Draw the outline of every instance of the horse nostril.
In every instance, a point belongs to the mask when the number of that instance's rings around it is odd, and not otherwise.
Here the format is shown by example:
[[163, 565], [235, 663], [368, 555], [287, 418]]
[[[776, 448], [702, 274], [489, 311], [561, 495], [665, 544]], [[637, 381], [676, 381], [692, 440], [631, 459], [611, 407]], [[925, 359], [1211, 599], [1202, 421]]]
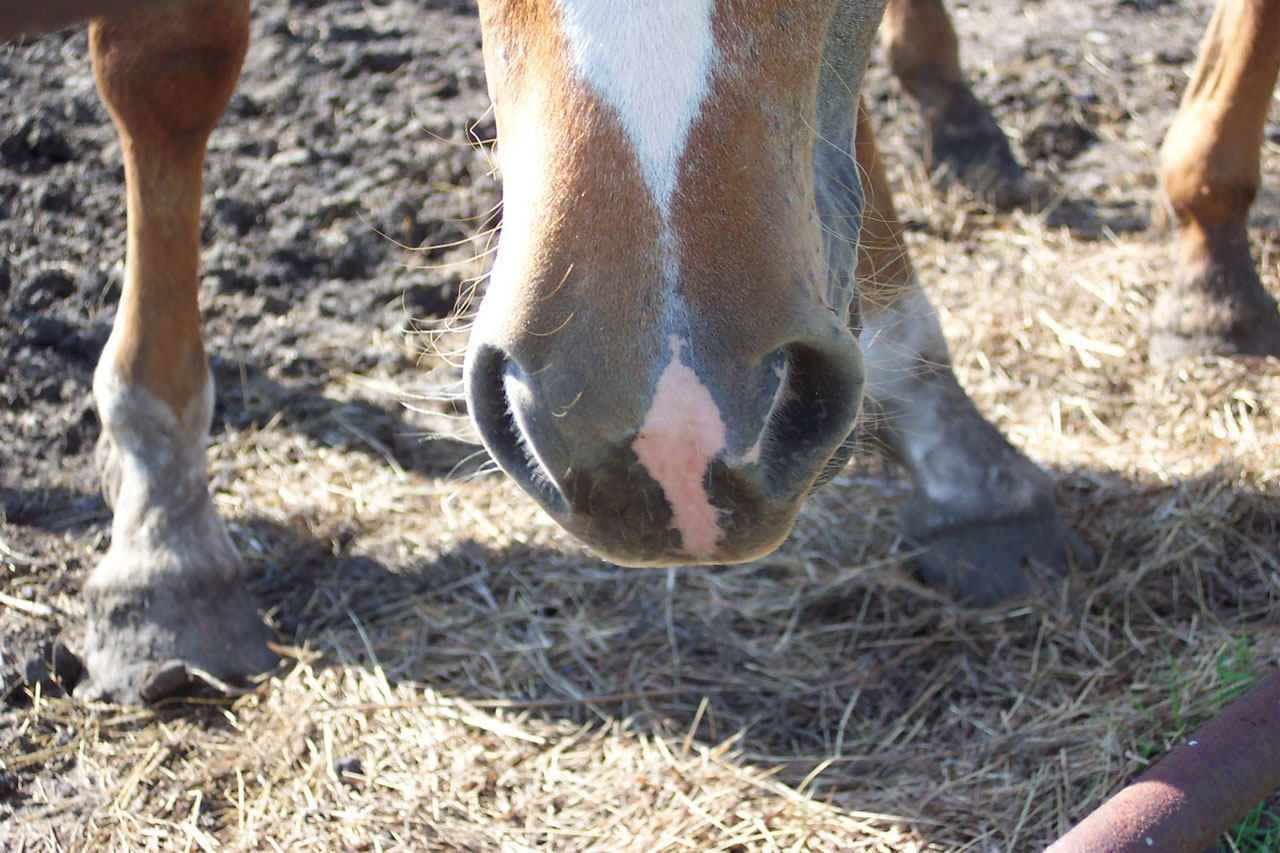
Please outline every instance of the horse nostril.
[[468, 407], [486, 449], [502, 469], [549, 509], [567, 510], [568, 506], [564, 496], [536, 457], [508, 395], [508, 383], [519, 379], [520, 370], [500, 348], [488, 345], [479, 345], [471, 352], [465, 366], [464, 379]]
[[776, 493], [788, 493], [798, 487], [799, 481], [813, 476], [814, 460], [826, 460], [816, 484], [829, 480], [847, 461], [852, 451], [851, 436], [861, 403], [863, 379], [861, 359], [856, 350], [795, 343], [784, 348], [786, 359], [785, 388], [780, 389], [775, 406], [769, 417], [768, 440], [770, 451], [763, 460], [770, 489]]

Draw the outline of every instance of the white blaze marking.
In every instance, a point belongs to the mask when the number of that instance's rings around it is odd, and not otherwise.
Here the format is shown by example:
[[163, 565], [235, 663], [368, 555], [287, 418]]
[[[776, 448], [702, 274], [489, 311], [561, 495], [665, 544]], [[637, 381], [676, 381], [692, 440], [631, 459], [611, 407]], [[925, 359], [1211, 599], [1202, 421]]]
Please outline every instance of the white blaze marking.
[[[713, 0], [559, 0], [570, 65], [577, 77], [617, 114], [661, 218], [659, 251], [667, 284], [678, 281], [678, 239], [671, 229], [671, 207], [688, 135], [703, 106], [718, 57], [712, 26]], [[653, 400], [632, 446], [640, 463], [661, 488], [672, 512], [671, 526], [681, 534], [683, 551], [693, 556], [712, 554], [725, 533], [720, 526], [720, 511], [712, 505], [703, 482], [714, 458], [725, 451], [727, 428], [711, 393], [680, 357], [686, 341], [677, 335], [670, 335], [671, 359], [657, 381]]]
[[723, 536], [719, 521], [720, 512], [711, 504], [703, 482], [712, 460], [725, 449], [726, 427], [713, 397], [691, 368], [681, 362], [680, 357], [685, 341], [674, 335], [669, 338], [673, 356], [657, 382], [653, 400], [632, 447], [641, 464], [661, 487], [672, 511], [672, 527], [680, 532], [684, 551], [693, 556], [710, 554]]
[[713, 0], [560, 0], [566, 38], [574, 71], [616, 110], [630, 139], [658, 208], [666, 221], [678, 176], [678, 165], [690, 129], [706, 95], [716, 52], [711, 22]]

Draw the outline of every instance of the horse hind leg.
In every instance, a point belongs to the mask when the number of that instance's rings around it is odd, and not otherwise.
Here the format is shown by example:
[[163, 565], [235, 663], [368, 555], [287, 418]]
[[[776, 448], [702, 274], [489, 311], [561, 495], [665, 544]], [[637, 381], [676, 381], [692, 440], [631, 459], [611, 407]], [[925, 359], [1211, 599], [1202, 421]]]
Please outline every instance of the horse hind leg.
[[925, 127], [924, 162], [936, 181], [960, 183], [979, 198], [1003, 211], [1036, 203], [1043, 195], [1043, 188], [1027, 174], [1013, 153], [1007, 138], [987, 106], [977, 99], [960, 69], [958, 40], [942, 0], [889, 0], [881, 30], [883, 46], [891, 69], [920, 110]]
[[102, 422], [100, 449], [104, 489], [114, 512], [110, 548], [85, 585], [88, 616], [84, 655], [89, 678], [77, 688], [77, 696], [130, 702], [156, 698], [175, 687], [174, 671], [192, 667], [232, 681], [263, 670], [275, 661], [266, 646], [267, 631], [245, 586], [243, 567], [209, 495], [204, 448], [212, 414], [213, 388], [201, 336], [197, 277], [202, 170], [208, 135], [230, 98], [247, 45], [248, 0], [209, 0], [180, 9], [94, 22], [89, 36], [98, 89], [115, 122], [125, 161], [128, 230], [126, 274], [117, 316], [94, 377], [94, 392]]
[[1280, 0], [1219, 0], [1189, 85], [1160, 152], [1160, 179], [1176, 218], [1178, 233], [1177, 269], [1172, 286], [1163, 293], [1153, 310], [1150, 349], [1154, 361], [1201, 354], [1280, 355], [1280, 316], [1275, 299], [1264, 289], [1250, 253], [1246, 219], [1260, 180], [1260, 151], [1267, 115], [1280, 64]]

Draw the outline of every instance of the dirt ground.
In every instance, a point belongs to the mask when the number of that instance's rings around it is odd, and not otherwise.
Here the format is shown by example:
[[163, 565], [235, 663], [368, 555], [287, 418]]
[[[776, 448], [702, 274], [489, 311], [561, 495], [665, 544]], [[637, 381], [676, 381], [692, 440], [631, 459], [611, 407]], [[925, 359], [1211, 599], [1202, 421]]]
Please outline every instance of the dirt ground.
[[[908, 484], [882, 462], [860, 459], [811, 503], [779, 553], [749, 565], [673, 571], [619, 569], [590, 556], [476, 454], [456, 385], [464, 324], [450, 313], [483, 270], [499, 194], [484, 141], [492, 138], [473, 4], [464, 0], [259, 0], [245, 75], [208, 157], [202, 299], [218, 394], [209, 456], [213, 488], [286, 658], [275, 677], [241, 699], [141, 709], [83, 705], [61, 695], [74, 672], [81, 583], [108, 545], [110, 516], [96, 488], [91, 373], [118, 299], [124, 244], [122, 173], [115, 136], [94, 92], [81, 31], [0, 47], [0, 745], [0, 848], [18, 850], [266, 849], [1026, 851], [1052, 840], [1245, 685], [1273, 668], [1280, 645], [1280, 363], [1211, 359], [1155, 367], [1145, 358], [1145, 315], [1173, 265], [1152, 166], [1210, 12], [1207, 0], [975, 0], [951, 3], [969, 72], [1027, 163], [1055, 192], [1049, 211], [995, 215], [957, 191], [933, 192], [916, 151], [919, 118], [877, 61], [867, 83], [915, 260], [944, 317], [958, 373], [983, 410], [1056, 478], [1064, 508], [1099, 560], [1077, 600], [983, 611], [965, 610], [914, 583], [893, 517]], [[1252, 236], [1266, 285], [1280, 293], [1280, 104], [1273, 109]], [[58, 663], [61, 682], [43, 677], [46, 657]]]

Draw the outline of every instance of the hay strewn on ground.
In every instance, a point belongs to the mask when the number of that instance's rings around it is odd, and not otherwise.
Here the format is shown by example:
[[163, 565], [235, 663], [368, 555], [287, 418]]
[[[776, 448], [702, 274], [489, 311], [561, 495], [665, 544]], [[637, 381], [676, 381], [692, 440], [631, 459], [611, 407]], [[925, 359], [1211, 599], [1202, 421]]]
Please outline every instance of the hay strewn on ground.
[[[1028, 851], [1049, 842], [1205, 717], [1238, 685], [1273, 667], [1280, 649], [1280, 363], [1210, 359], [1157, 368], [1145, 360], [1146, 311], [1171, 267], [1167, 233], [1138, 231], [1076, 237], [1041, 215], [988, 216], [966, 200], [925, 190], [895, 117], [888, 133], [917, 265], [942, 309], [959, 375], [978, 403], [1019, 446], [1053, 470], [1065, 509], [1099, 560], [1074, 597], [988, 611], [963, 610], [913, 582], [892, 516], [908, 485], [877, 461], [860, 461], [812, 501], [778, 554], [745, 566], [673, 571], [616, 569], [592, 557], [551, 524], [510, 482], [467, 466], [448, 474], [465, 449], [434, 465], [404, 466], [368, 420], [370, 399], [390, 410], [421, 385], [381, 366], [332, 374], [316, 405], [217, 434], [210, 455], [216, 495], [282, 639], [279, 675], [235, 702], [124, 710], [40, 697], [7, 713], [13, 729], [0, 786], [19, 786], [0, 844], [23, 850], [675, 850]], [[36, 605], [20, 614], [35, 623], [74, 624], [82, 610], [74, 585], [51, 581], [63, 563], [103, 552], [102, 530], [29, 555], [0, 554], [20, 577], [5, 593]], [[1267, 286], [1280, 293], [1278, 211], [1263, 198], [1255, 236]], [[1138, 143], [1103, 121], [1104, 144], [1136, 162], [1152, 154], [1150, 127]], [[1149, 197], [1152, 178], [1094, 190], [1097, 205]], [[1280, 174], [1280, 149], [1264, 156], [1272, 181]]]

